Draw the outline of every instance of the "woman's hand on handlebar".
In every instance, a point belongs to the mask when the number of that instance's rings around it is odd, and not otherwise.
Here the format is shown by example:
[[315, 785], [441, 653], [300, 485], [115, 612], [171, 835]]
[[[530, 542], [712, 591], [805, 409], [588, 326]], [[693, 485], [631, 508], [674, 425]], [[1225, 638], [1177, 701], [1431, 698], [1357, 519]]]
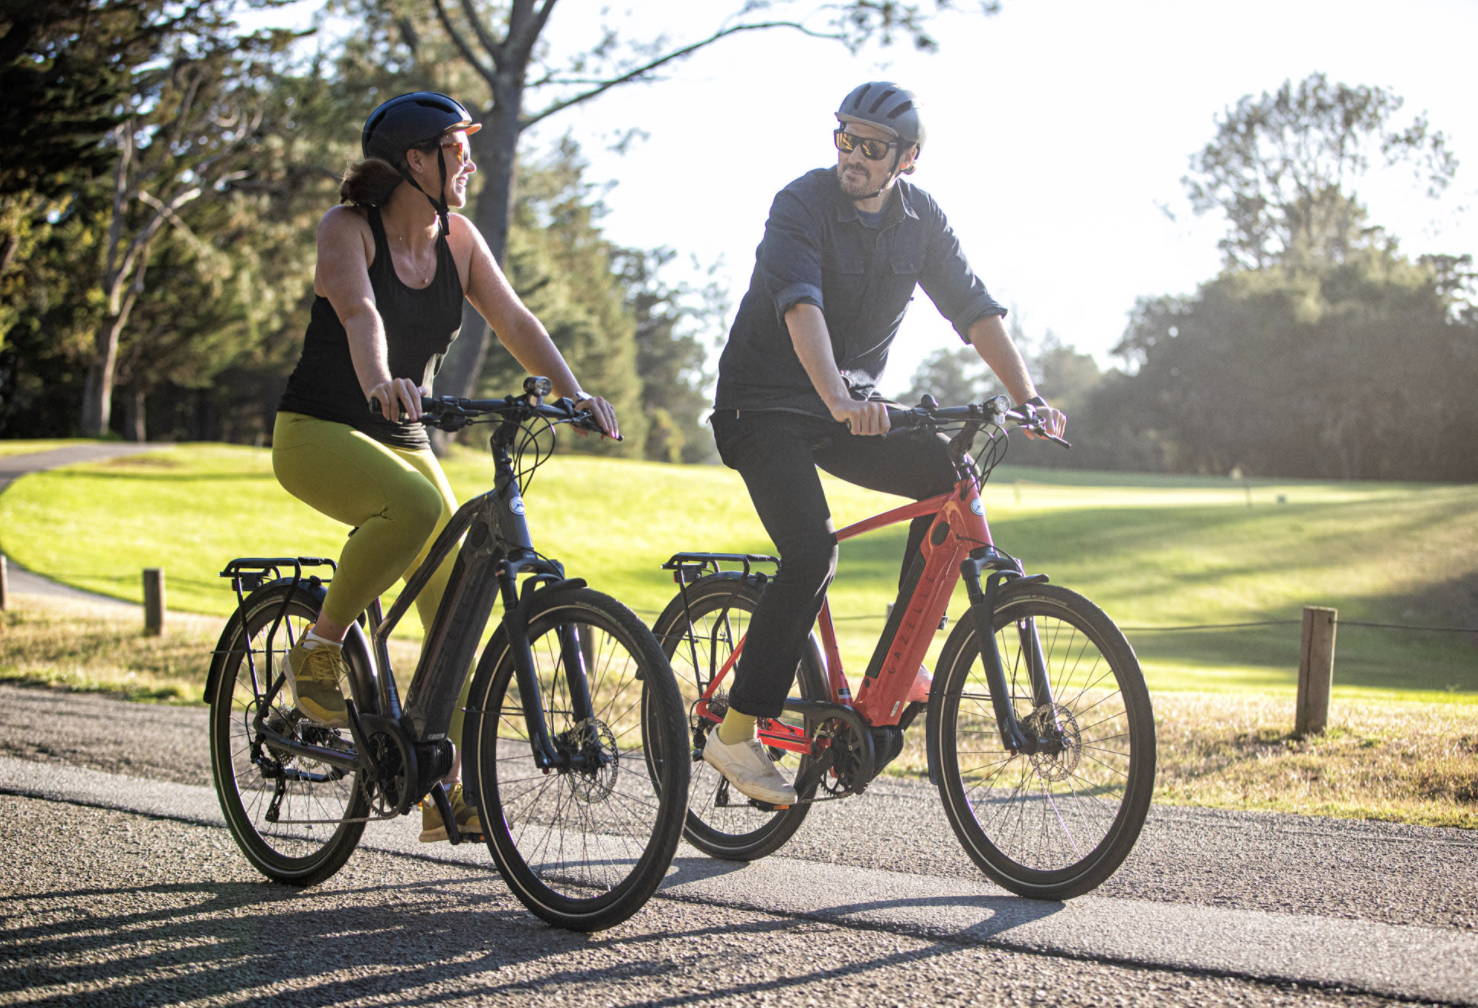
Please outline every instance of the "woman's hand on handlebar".
[[574, 400], [574, 405], [577, 410], [587, 411], [605, 436], [619, 440], [621, 436], [619, 426], [614, 408], [607, 400], [598, 396], [582, 395]]
[[367, 396], [371, 411], [393, 421], [419, 421], [422, 416], [422, 397], [425, 391], [409, 378], [395, 378], [379, 384], [370, 389]]
[[859, 436], [879, 436], [887, 434], [891, 426], [887, 405], [880, 401], [858, 400], [849, 399], [828, 406], [834, 420], [847, 425], [851, 434]]

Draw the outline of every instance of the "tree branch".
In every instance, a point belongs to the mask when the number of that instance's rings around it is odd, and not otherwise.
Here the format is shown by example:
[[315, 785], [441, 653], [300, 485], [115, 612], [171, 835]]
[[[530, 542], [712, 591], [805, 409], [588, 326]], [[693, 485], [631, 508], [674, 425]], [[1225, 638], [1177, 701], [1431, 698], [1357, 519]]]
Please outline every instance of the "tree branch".
[[545, 0], [534, 9], [530, 10], [535, 0], [514, 0], [509, 17], [509, 54], [511, 65], [522, 66], [526, 65], [535, 44], [546, 26], [557, 0]]
[[461, 5], [465, 16], [480, 44], [491, 59], [495, 68], [500, 67], [506, 54], [506, 42], [501, 44], [487, 32], [479, 18], [479, 12], [473, 0], [461, 0]]
[[668, 63], [685, 57], [728, 36], [744, 32], [765, 30], [775, 28], [791, 28], [811, 37], [839, 41], [843, 37], [834, 33], [820, 32], [793, 21], [774, 21], [735, 25], [721, 29], [704, 39], [682, 46], [614, 78], [605, 80], [588, 90], [567, 99], [553, 103], [541, 111], [525, 118], [520, 125], [520, 129], [525, 129], [567, 108], [593, 98], [619, 85], [637, 80]]
[[[493, 85], [495, 71], [485, 65], [471, 49], [452, 23], [445, 9], [443, 0], [433, 0], [433, 4], [440, 23], [458, 50], [474, 71], [488, 83], [489, 87]], [[498, 57], [496, 49], [491, 54], [496, 63]]]

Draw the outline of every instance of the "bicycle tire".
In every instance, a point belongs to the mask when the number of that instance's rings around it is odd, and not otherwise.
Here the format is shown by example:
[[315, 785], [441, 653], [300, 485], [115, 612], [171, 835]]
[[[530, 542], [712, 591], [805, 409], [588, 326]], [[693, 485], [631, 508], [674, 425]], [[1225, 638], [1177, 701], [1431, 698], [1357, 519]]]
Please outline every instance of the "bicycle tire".
[[[250, 863], [271, 880], [297, 886], [314, 885], [335, 874], [353, 852], [364, 829], [369, 804], [355, 772], [345, 772], [266, 745], [256, 738], [255, 718], [271, 685], [265, 681], [266, 653], [270, 648], [272, 675], [278, 679], [287, 651], [317, 618], [322, 593], [280, 582], [250, 594], [226, 626], [217, 648], [210, 700], [210, 753], [215, 788], [229, 832]], [[327, 729], [302, 719], [293, 706], [290, 692], [285, 685], [273, 699], [268, 718], [278, 730], [314, 744], [350, 747], [347, 729]], [[247, 660], [248, 648], [254, 649], [252, 663]], [[253, 662], [258, 678], [253, 682]]]
[[1017, 716], [1044, 718], [1047, 710], [1034, 711], [1023, 634], [1034, 629], [1050, 677], [1054, 702], [1051, 714], [1065, 746], [1058, 754], [1011, 754], [1001, 741], [980, 656], [980, 642], [972, 613], [959, 621], [943, 649], [928, 715], [930, 756], [948, 820], [968, 855], [991, 878], [1015, 894], [1038, 899], [1067, 899], [1097, 887], [1118, 868], [1134, 845], [1147, 814], [1153, 789], [1156, 754], [1153, 711], [1138, 661], [1130, 645], [1106, 614], [1082, 596], [1052, 584], [1017, 582], [1003, 589], [992, 622]]
[[[749, 580], [723, 574], [700, 579], [686, 587], [686, 602], [680, 593], [658, 619], [654, 633], [673, 666], [682, 698], [693, 764], [684, 833], [685, 839], [709, 856], [722, 860], [753, 861], [771, 854], [790, 840], [805, 819], [815, 787], [789, 808], [772, 812], [749, 805], [748, 800], [727, 786], [721, 775], [697, 755], [714, 724], [694, 714], [694, 706], [748, 629], [749, 617], [758, 604], [762, 587]], [[797, 683], [801, 698], [823, 701], [829, 697], [819, 655], [813, 646], [808, 647], [797, 667]], [[812, 758], [772, 748], [769, 753], [791, 780], [798, 780]]]
[[[483, 654], [470, 689], [464, 736], [468, 792], [476, 797], [489, 850], [513, 894], [535, 915], [556, 926], [579, 931], [600, 930], [624, 921], [644, 905], [666, 875], [680, 835], [688, 771], [684, 736], [678, 693], [669, 665], [648, 628], [619, 601], [586, 587], [549, 588], [530, 604], [528, 634], [549, 734], [558, 743], [590, 754], [595, 770], [541, 770], [534, 762], [515, 665], [506, 630], [500, 626]], [[559, 640], [561, 627], [573, 629], [582, 644], [594, 718], [574, 722]], [[645, 695], [651, 716], [641, 715]]]

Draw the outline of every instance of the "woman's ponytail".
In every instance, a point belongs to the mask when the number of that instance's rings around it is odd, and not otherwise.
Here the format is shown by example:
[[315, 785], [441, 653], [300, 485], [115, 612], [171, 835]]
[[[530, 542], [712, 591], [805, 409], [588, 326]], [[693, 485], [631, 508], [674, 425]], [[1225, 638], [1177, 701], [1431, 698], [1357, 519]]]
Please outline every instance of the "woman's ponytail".
[[367, 158], [352, 165], [344, 175], [339, 192], [341, 202], [357, 206], [382, 205], [388, 200], [393, 190], [403, 179], [402, 175], [388, 162], [378, 158]]

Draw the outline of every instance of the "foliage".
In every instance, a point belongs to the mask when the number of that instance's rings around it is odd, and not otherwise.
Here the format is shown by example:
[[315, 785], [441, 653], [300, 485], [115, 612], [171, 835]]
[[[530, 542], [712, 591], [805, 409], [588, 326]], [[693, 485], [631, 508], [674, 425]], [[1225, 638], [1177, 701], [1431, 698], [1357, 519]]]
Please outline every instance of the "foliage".
[[1192, 161], [1200, 174], [1185, 181], [1199, 210], [1219, 209], [1227, 217], [1226, 269], [1190, 296], [1140, 298], [1117, 351], [1131, 371], [1102, 384], [1083, 408], [1076, 455], [1081, 464], [1216, 474], [1384, 479], [1474, 480], [1478, 469], [1471, 453], [1456, 449], [1478, 425], [1478, 410], [1465, 386], [1478, 368], [1478, 320], [1468, 300], [1474, 274], [1469, 256], [1403, 256], [1396, 241], [1370, 222], [1353, 187], [1376, 157], [1415, 164], [1435, 195], [1451, 177], [1457, 163], [1423, 117], [1393, 126], [1402, 99], [1381, 89], [1333, 84], [1319, 74], [1255, 99], [1245, 96], [1219, 125], [1216, 138]]
[[661, 274], [676, 256], [670, 249], [644, 250], [627, 249], [618, 251], [616, 261], [628, 308], [636, 322], [637, 367], [643, 390], [643, 408], [650, 422], [643, 457], [656, 461], [679, 462], [716, 461], [716, 452], [702, 422], [712, 400], [707, 388], [712, 376], [704, 369], [710, 351], [721, 341], [728, 306], [717, 284], [711, 283], [697, 290], [685, 284], [675, 289], [666, 287]]
[[1285, 82], [1276, 92], [1244, 97], [1219, 121], [1216, 137], [1191, 160], [1193, 172], [1184, 181], [1197, 212], [1221, 211], [1229, 229], [1221, 244], [1229, 268], [1255, 268], [1294, 261], [1338, 261], [1347, 251], [1366, 243], [1370, 232], [1354, 185], [1377, 157], [1389, 165], [1407, 161], [1434, 197], [1447, 185], [1457, 167], [1441, 133], [1432, 130], [1423, 115], [1395, 123], [1404, 100], [1382, 88], [1333, 84], [1322, 74], [1315, 74], [1296, 84]]
[[1160, 467], [1178, 471], [1354, 478], [1429, 478], [1467, 480], [1478, 478], [1478, 464], [1468, 452], [1453, 450], [1478, 423], [1478, 412], [1461, 376], [1478, 372], [1478, 329], [1447, 293], [1433, 267], [1405, 259], [1389, 246], [1364, 248], [1337, 263], [1228, 272], [1204, 285], [1194, 297], [1147, 299], [1140, 303], [1121, 348], [1140, 363], [1131, 390], [1141, 407], [1128, 429], [1161, 445]]

